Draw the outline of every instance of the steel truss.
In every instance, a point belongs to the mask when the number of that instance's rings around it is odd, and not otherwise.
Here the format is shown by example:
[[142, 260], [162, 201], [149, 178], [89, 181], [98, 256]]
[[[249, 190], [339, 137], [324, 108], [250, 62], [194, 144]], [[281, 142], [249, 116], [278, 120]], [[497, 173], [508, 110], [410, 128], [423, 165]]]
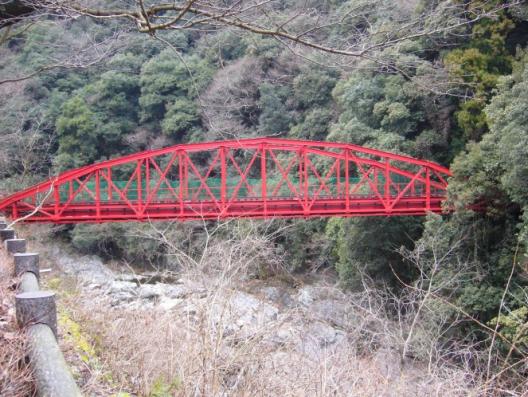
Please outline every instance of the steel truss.
[[448, 169], [431, 162], [350, 144], [266, 138], [258, 138], [203, 143], [183, 144], [161, 149], [142, 152], [98, 163], [69, 171], [1, 200], [0, 211], [15, 219], [25, 217], [28, 222], [75, 223], [93, 223], [126, 221], [219, 219], [236, 217], [263, 218], [279, 217], [374, 216], [424, 215], [428, 212], [440, 213], [446, 196], [447, 178], [451, 175]]

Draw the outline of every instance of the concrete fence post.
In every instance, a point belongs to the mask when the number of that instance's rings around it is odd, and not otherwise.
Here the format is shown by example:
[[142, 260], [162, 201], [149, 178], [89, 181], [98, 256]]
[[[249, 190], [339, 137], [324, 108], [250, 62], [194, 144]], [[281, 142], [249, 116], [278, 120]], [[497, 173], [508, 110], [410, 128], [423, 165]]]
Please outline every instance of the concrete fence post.
[[14, 259], [14, 276], [20, 278], [19, 291], [24, 292], [35, 291], [39, 290], [39, 281], [40, 277], [39, 262], [39, 253], [16, 253], [13, 255]]
[[26, 240], [24, 239], [9, 239], [4, 241], [5, 247], [7, 252], [11, 254], [20, 253], [24, 253], [26, 250]]
[[15, 277], [20, 277], [26, 272], [31, 272], [36, 276], [38, 280], [40, 279], [39, 258], [39, 253], [16, 253], [13, 255], [14, 259], [14, 263]]
[[19, 326], [24, 327], [35, 324], [46, 324], [52, 330], [54, 335], [57, 336], [57, 315], [55, 299], [55, 293], [48, 291], [32, 291], [18, 294], [15, 296], [16, 314]]
[[3, 241], [5, 241], [9, 239], [14, 239], [15, 237], [15, 230], [13, 229], [9, 229], [5, 228], [5, 229], [0, 230], [0, 239]]
[[[74, 380], [70, 370], [57, 343], [57, 316], [55, 300], [55, 293], [43, 291], [32, 291], [16, 295], [16, 305], [17, 319], [20, 326], [27, 327], [30, 347], [29, 352], [29, 361], [33, 371], [37, 388], [37, 397], [83, 397]], [[24, 273], [28, 275], [35, 276], [31, 273]]]
[[13, 255], [15, 276], [20, 278], [18, 289], [19, 293], [15, 297], [16, 316], [19, 326], [27, 329], [28, 341], [28, 355], [29, 361], [35, 381], [37, 397], [83, 397], [73, 377], [70, 369], [58, 345], [57, 320], [57, 311], [54, 292], [39, 291], [39, 280], [40, 274], [38, 253], [26, 253], [26, 239], [16, 239], [14, 230], [0, 227], [0, 239], [4, 242], [6, 250]]

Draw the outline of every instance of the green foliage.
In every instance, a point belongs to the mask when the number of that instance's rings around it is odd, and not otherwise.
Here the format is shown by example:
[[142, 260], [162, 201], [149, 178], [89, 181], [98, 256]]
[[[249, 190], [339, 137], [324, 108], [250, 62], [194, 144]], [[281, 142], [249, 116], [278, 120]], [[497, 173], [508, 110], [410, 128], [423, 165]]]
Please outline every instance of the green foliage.
[[[498, 324], [498, 331], [511, 343], [516, 346], [519, 350], [525, 354], [528, 353], [528, 306], [523, 306], [510, 312], [502, 314], [500, 317], [495, 317], [487, 323], [490, 327], [495, 328]], [[500, 339], [496, 341], [504, 354], [508, 354], [511, 345]]]
[[220, 31], [214, 35], [206, 36], [198, 43], [198, 50], [203, 53], [206, 58], [221, 65], [228, 61], [235, 60], [244, 57], [247, 47], [247, 42], [241, 37], [240, 33], [228, 30], [230, 31]]
[[[528, 121], [526, 96], [528, 92], [528, 59], [525, 55], [514, 66], [514, 73], [510, 76], [499, 79], [498, 91], [485, 109], [490, 131], [483, 136], [481, 142], [468, 145], [467, 151], [460, 154], [455, 160], [452, 167], [454, 174], [449, 187], [451, 203], [464, 211], [476, 203], [484, 203], [487, 219], [478, 214], [466, 217], [464, 221], [454, 220], [459, 228], [461, 223], [470, 224], [478, 231], [473, 233], [472, 241], [481, 248], [477, 251], [479, 267], [478, 275], [480, 282], [475, 285], [467, 284], [458, 301], [470, 312], [487, 320], [495, 316], [512, 264], [519, 258], [526, 254], [527, 245], [526, 232], [527, 218], [525, 210], [528, 203], [528, 168], [526, 164], [528, 137], [524, 127]], [[508, 300], [510, 309], [515, 310], [522, 308], [523, 302], [513, 298], [527, 284], [521, 273], [521, 269], [516, 267]]]
[[326, 229], [326, 233], [333, 257], [336, 262], [336, 269], [342, 282], [349, 287], [356, 289], [361, 287], [362, 278], [366, 277], [382, 283], [395, 281], [392, 269], [407, 276], [403, 270], [406, 266], [398, 250], [403, 246], [408, 248], [412, 246], [413, 240], [418, 237], [421, 229], [421, 220], [412, 218], [380, 218], [375, 217], [371, 218], [329, 219]]
[[199, 125], [200, 119], [197, 108], [195, 103], [185, 98], [179, 98], [167, 106], [167, 111], [161, 125], [163, 133], [171, 137], [176, 141], [181, 141], [184, 135], [192, 133], [192, 129]]
[[86, 102], [79, 95], [71, 99], [65, 104], [61, 115], [57, 120], [56, 126], [59, 139], [59, 151], [56, 157], [55, 161], [59, 169], [64, 170], [68, 168], [72, 168], [87, 164], [96, 160], [99, 156], [99, 150], [103, 142], [100, 142], [98, 132], [101, 122], [93, 111], [91, 111]]
[[328, 134], [330, 124], [333, 118], [333, 112], [329, 109], [316, 107], [307, 112], [304, 119], [301, 123], [294, 126], [290, 129], [289, 135], [295, 138], [313, 140], [325, 140]]
[[277, 58], [283, 50], [283, 46], [274, 39], [270, 37], [263, 37], [258, 35], [246, 34], [241, 41], [244, 45], [246, 49], [246, 54], [252, 56], [261, 58], [267, 61], [270, 61]]
[[149, 397], [170, 397], [175, 395], [175, 394], [181, 386], [181, 379], [175, 379], [168, 383], [164, 381], [162, 377], [157, 377], [152, 386], [151, 393], [150, 391]]
[[415, 86], [399, 75], [388, 75], [378, 74], [374, 76], [358, 72], [346, 80], [339, 82], [334, 91], [334, 97], [343, 111], [340, 119], [340, 123], [346, 122], [355, 118], [368, 127], [375, 129], [382, 129], [387, 132], [395, 133], [406, 137], [415, 134], [417, 125], [424, 117], [424, 111], [420, 102], [420, 95]]
[[449, 148], [448, 142], [446, 141], [446, 137], [436, 131], [428, 129], [421, 132], [416, 138], [414, 143], [415, 151], [416, 155], [421, 158], [434, 159], [438, 157], [444, 157], [438, 155], [441, 153], [446, 152]]
[[[88, 254], [96, 254], [105, 258], [123, 258], [137, 264], [147, 265], [157, 262], [163, 263], [164, 248], [160, 242], [152, 238], [140, 237], [141, 232], [131, 232], [131, 225], [119, 224], [81, 225], [74, 226], [70, 233], [72, 245], [81, 252]], [[137, 230], [142, 230], [148, 236], [148, 225], [138, 225], [133, 227]]]
[[133, 131], [137, 124], [139, 107], [138, 103], [139, 87], [137, 76], [126, 73], [109, 71], [100, 75], [100, 79], [86, 86], [64, 104], [56, 123], [59, 147], [55, 164], [62, 170], [87, 164], [103, 158], [108, 158], [123, 150], [122, 138]]
[[49, 62], [50, 57], [54, 51], [53, 47], [48, 45], [50, 42], [59, 43], [64, 35], [64, 31], [59, 25], [55, 24], [51, 22], [43, 22], [35, 24], [28, 32], [25, 37], [25, 41], [20, 54], [19, 64], [22, 65], [29, 70], [33, 70], [38, 67], [46, 66]]
[[287, 228], [284, 234], [284, 241], [282, 245], [287, 248], [285, 253], [286, 257], [286, 262], [289, 269], [298, 271], [309, 269], [316, 269], [333, 264], [328, 257], [328, 245], [324, 233], [326, 221], [319, 219], [312, 220], [292, 221], [291, 227]]
[[486, 201], [491, 211], [508, 207], [511, 201], [523, 207], [528, 204], [528, 166], [525, 160], [528, 153], [528, 135], [524, 131], [524, 127], [528, 121], [528, 116], [525, 110], [528, 105], [528, 76], [527, 57], [525, 56], [516, 65], [515, 73], [509, 77], [504, 77], [500, 81], [498, 94], [494, 97], [486, 108], [486, 113], [490, 123], [490, 132], [484, 136], [481, 142], [468, 146], [467, 152], [456, 158], [452, 168], [456, 176], [450, 186], [453, 200], [461, 206], [467, 206], [479, 201]]
[[[484, 108], [490, 97], [498, 81], [499, 76], [510, 73], [512, 58], [506, 46], [506, 41], [508, 34], [515, 26], [513, 22], [505, 12], [501, 12], [498, 20], [484, 19], [472, 26], [472, 38], [469, 43], [451, 51], [444, 57], [444, 61], [450, 74], [459, 78], [470, 86], [474, 94], [473, 98], [462, 103], [460, 109], [456, 114], [456, 119], [466, 139], [478, 140], [487, 130], [487, 123]], [[490, 2], [486, 7], [493, 7], [496, 2]]]
[[170, 49], [166, 49], [143, 65], [140, 78], [141, 92], [140, 101], [142, 122], [157, 121], [163, 119], [169, 105], [179, 98], [194, 99], [208, 85], [213, 73], [213, 69], [207, 61], [195, 56], [179, 57]]
[[286, 87], [280, 86], [275, 86], [268, 83], [264, 83], [259, 87], [260, 95], [258, 105], [261, 112], [259, 118], [259, 131], [264, 135], [270, 135], [288, 132], [292, 119], [288, 112], [286, 101], [290, 94], [290, 90]]
[[326, 104], [331, 98], [331, 93], [336, 83], [335, 77], [329, 75], [329, 74], [319, 70], [307, 70], [294, 78], [293, 83], [293, 92], [295, 99], [301, 108], [306, 108]]

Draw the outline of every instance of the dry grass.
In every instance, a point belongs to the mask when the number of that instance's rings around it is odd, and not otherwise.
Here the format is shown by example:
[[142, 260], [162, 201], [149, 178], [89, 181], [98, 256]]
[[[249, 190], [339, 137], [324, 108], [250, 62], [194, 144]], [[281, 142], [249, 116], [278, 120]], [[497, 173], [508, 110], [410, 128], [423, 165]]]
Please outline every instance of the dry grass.
[[[144, 301], [114, 307], [113, 299], [100, 290], [86, 290], [63, 280], [61, 303], [75, 323], [79, 324], [94, 350], [96, 359], [86, 363], [83, 376], [84, 390], [87, 395], [106, 395], [121, 390], [140, 396], [161, 397], [182, 396], [470, 396], [523, 395], [523, 389], [506, 389], [487, 382], [480, 363], [487, 352], [479, 346], [440, 343], [443, 331], [452, 318], [441, 310], [434, 299], [410, 292], [408, 296], [396, 297], [365, 285], [365, 291], [359, 294], [348, 294], [332, 285], [317, 284], [316, 288], [323, 298], [346, 305], [338, 324], [314, 311], [312, 307], [297, 303], [287, 308], [281, 307], [276, 316], [263, 316], [260, 310], [254, 310], [253, 320], [240, 326], [241, 313], [232, 303], [234, 298], [244, 290], [259, 297], [258, 282], [247, 280], [265, 265], [274, 270], [265, 274], [278, 273], [284, 266], [265, 236], [254, 235], [245, 230], [240, 235], [208, 234], [203, 255], [192, 257], [167, 241], [170, 257], [177, 261], [180, 277], [194, 286], [194, 291], [183, 298], [171, 309], [163, 310], [158, 306], [146, 306]], [[342, 337], [331, 343], [322, 343], [316, 327], [339, 329]], [[291, 295], [295, 293], [294, 287], [289, 286]], [[72, 361], [81, 361], [73, 356]], [[102, 387], [105, 382], [111, 387]]]
[[[328, 346], [311, 339], [308, 327], [310, 320], [302, 310], [293, 310], [283, 313], [275, 320], [260, 324], [249, 333], [243, 329], [233, 330], [230, 326], [233, 322], [227, 296], [220, 307], [216, 300], [220, 295], [217, 290], [214, 295], [189, 299], [184, 309], [169, 312], [156, 309], [146, 310], [126, 310], [111, 307], [96, 297], [76, 302], [75, 317], [96, 340], [98, 353], [120, 384], [127, 385], [129, 390], [142, 396], [154, 395], [161, 390], [166, 390], [166, 396], [219, 396], [226, 395], [249, 396], [348, 396], [352, 395], [365, 396], [454, 396], [470, 394], [472, 376], [459, 368], [412, 363], [401, 367], [399, 356], [388, 346], [379, 346], [368, 354], [358, 351], [359, 339], [364, 338], [369, 325], [365, 323], [363, 329], [350, 330], [341, 342]], [[282, 333], [289, 334], [284, 343], [276, 343], [276, 337]], [[302, 333], [304, 323], [308, 332]]]
[[[477, 395], [478, 377], [466, 367], [450, 365], [431, 349], [430, 362], [408, 360], [402, 363], [401, 350], [406, 338], [402, 328], [408, 324], [392, 320], [386, 309], [385, 297], [368, 293], [354, 295], [346, 294], [332, 286], [320, 286], [321, 292], [341, 302], [347, 302], [346, 315], [339, 326], [341, 338], [326, 344], [318, 333], [336, 326], [313, 312], [311, 308], [297, 305], [279, 311], [276, 316], [264, 316], [261, 310], [254, 310], [252, 320], [240, 326], [240, 319], [246, 315], [234, 307], [233, 300], [248, 283], [247, 276], [255, 272], [255, 263], [272, 263], [273, 268], [280, 268], [280, 259], [269, 249], [264, 237], [246, 235], [241, 239], [210, 238], [206, 243], [207, 251], [196, 261], [175, 249], [172, 255], [180, 260], [180, 276], [195, 286], [195, 292], [183, 299], [172, 310], [163, 310], [158, 307], [135, 309], [130, 306], [112, 306], [111, 299], [100, 292], [81, 290], [80, 295], [67, 297], [62, 302], [71, 309], [72, 317], [91, 335], [98, 355], [118, 384], [125, 385], [124, 389], [141, 396], [433, 396]], [[420, 328], [415, 334], [422, 336], [412, 344], [423, 350], [435, 344]]]
[[12, 261], [0, 248], [0, 396], [5, 397], [24, 397], [33, 395], [33, 381], [29, 367], [25, 363], [25, 354], [27, 342], [26, 336], [19, 330], [16, 321], [14, 305], [14, 298], [15, 292], [13, 288], [14, 282], [12, 276]]

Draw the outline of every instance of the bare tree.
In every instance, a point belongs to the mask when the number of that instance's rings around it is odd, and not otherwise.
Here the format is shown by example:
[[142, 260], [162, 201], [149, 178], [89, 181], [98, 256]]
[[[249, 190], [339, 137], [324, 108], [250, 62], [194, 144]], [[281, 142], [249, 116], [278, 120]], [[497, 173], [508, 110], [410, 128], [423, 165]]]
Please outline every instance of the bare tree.
[[[41, 65], [28, 72], [22, 72], [14, 70], [9, 58], [0, 61], [0, 69], [3, 75], [11, 75], [8, 78], [0, 79], [0, 85], [17, 83], [23, 81], [28, 80], [44, 72], [51, 71], [58, 69], [83, 69], [88, 68], [108, 59], [113, 54], [122, 46], [121, 37], [121, 32], [117, 32], [109, 37], [98, 39], [93, 35], [85, 34], [72, 40], [68, 40], [63, 38], [62, 42], [50, 41], [40, 43], [44, 47], [53, 48], [52, 52], [39, 62]], [[10, 38], [29, 30], [33, 27], [33, 22], [25, 26], [15, 33], [8, 34], [4, 39], [5, 42]]]
[[[460, 28], [484, 18], [496, 16], [497, 12], [520, 3], [519, 1], [505, 2], [495, 7], [485, 3], [466, 4], [449, 2], [440, 2], [438, 7], [428, 9], [413, 18], [409, 18], [413, 7], [405, 7], [403, 2], [358, 1], [333, 14], [317, 8], [316, 3], [301, 2], [286, 13], [281, 1], [266, 0], [242, 1], [207, 1], [191, 0], [168, 2], [139, 0], [133, 3], [123, 1], [121, 7], [109, 8], [98, 6], [96, 1], [92, 7], [89, 1], [49, 1], [47, 7], [67, 13], [88, 15], [97, 18], [122, 18], [132, 21], [140, 32], [153, 34], [157, 31], [165, 29], [215, 29], [221, 26], [231, 26], [254, 33], [275, 38], [290, 44], [297, 44], [320, 51], [352, 57], [368, 57], [373, 51], [393, 46], [406, 40], [420, 37], [454, 33]], [[375, 19], [381, 13], [392, 13], [398, 23], [397, 30], [391, 30], [381, 26], [376, 26]], [[343, 29], [342, 39], [330, 45], [326, 40], [331, 30], [336, 28]]]
[[209, 133], [213, 139], [219, 136], [224, 136], [228, 134], [234, 136], [241, 136], [247, 129], [247, 125], [256, 124], [256, 119], [258, 115], [257, 102], [259, 94], [259, 86], [264, 78], [264, 74], [261, 63], [257, 58], [245, 57], [230, 64], [217, 72], [212, 83], [201, 97], [201, 103], [205, 117], [209, 122]]
[[[466, 96], [460, 92], [461, 79], [438, 77], [440, 68], [417, 56], [409, 54], [405, 48], [410, 41], [418, 39], [431, 43], [437, 48], [463, 40], [471, 34], [471, 25], [485, 18], [497, 18], [501, 11], [523, 4], [521, 0], [512, 0], [498, 3], [484, 2], [431, 2], [418, 11], [416, 1], [388, 1], [360, 0], [348, 2], [337, 8], [330, 8], [319, 2], [301, 0], [286, 7], [281, 0], [226, 1], [220, 0], [182, 0], [170, 2], [159, 0], [118, 0], [111, 3], [95, 0], [12, 0], [0, 9], [0, 43], [20, 33], [39, 20], [51, 20], [76, 19], [83, 16], [101, 20], [123, 20], [118, 29], [123, 32], [136, 31], [148, 34], [163, 41], [160, 32], [170, 30], [187, 30], [205, 34], [218, 31], [227, 27], [244, 33], [272, 39], [300, 59], [325, 66], [343, 69], [356, 68], [373, 68], [380, 72], [399, 73], [414, 81], [417, 86], [439, 95]], [[62, 68], [83, 68], [104, 60], [110, 53], [101, 42], [94, 47], [69, 51], [70, 58], [55, 59], [29, 73], [24, 74], [12, 73], [13, 77], [3, 80], [0, 84], [27, 79], [51, 69]], [[420, 76], [414, 76], [418, 67], [421, 71]], [[211, 129], [223, 130], [221, 125]]]
[[[484, 18], [493, 18], [502, 10], [522, 4], [520, 0], [502, 2], [495, 6], [484, 2], [461, 3], [444, 1], [429, 7], [418, 13], [414, 13], [416, 4], [412, 2], [362, 0], [348, 4], [334, 12], [330, 12], [317, 2], [304, 1], [287, 8], [278, 0], [225, 1], [215, 0], [187, 0], [168, 2], [157, 0], [115, 1], [110, 8], [98, 0], [48, 0], [44, 1], [20, 0], [8, 2], [7, 9], [0, 13], [0, 21], [5, 25], [44, 15], [56, 15], [66, 17], [75, 17], [82, 15], [103, 19], [121, 19], [131, 22], [139, 32], [154, 34], [158, 31], [167, 29], [180, 30], [187, 29], [209, 31], [228, 26], [264, 36], [269, 36], [289, 46], [299, 46], [336, 55], [358, 58], [372, 58], [376, 51], [395, 46], [407, 40], [423, 37], [441, 37], [452, 34], [460, 34], [465, 27]], [[392, 28], [378, 22], [379, 15], [391, 15], [395, 23]]]

